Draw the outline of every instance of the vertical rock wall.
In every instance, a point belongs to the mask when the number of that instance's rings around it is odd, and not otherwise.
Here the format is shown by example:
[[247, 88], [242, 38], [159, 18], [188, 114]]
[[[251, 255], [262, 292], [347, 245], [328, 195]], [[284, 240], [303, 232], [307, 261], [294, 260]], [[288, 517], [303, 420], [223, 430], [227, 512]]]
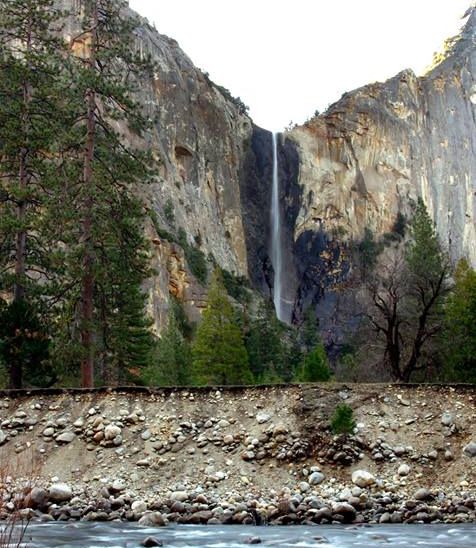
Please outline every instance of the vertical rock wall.
[[335, 303], [336, 291], [341, 292], [349, 266], [343, 243], [361, 240], [367, 227], [378, 237], [393, 230], [399, 213], [407, 217], [411, 215], [411, 202], [422, 196], [435, 222], [440, 239], [454, 262], [464, 256], [476, 267], [476, 10], [472, 9], [461, 34], [452, 44], [438, 65], [422, 78], [417, 78], [412, 71], [406, 70], [384, 83], [375, 83], [346, 94], [324, 114], [289, 132], [287, 138], [295, 143], [299, 154], [299, 184], [302, 197], [294, 229], [294, 251], [298, 272], [296, 291], [298, 308], [326, 296]]
[[[466, 26], [439, 64], [422, 79], [408, 70], [383, 83], [375, 83], [346, 94], [324, 114], [283, 135], [279, 147], [279, 169], [284, 220], [284, 254], [286, 266], [285, 299], [291, 302], [295, 320], [309, 304], [319, 302], [331, 317], [339, 293], [345, 292], [345, 282], [350, 266], [346, 243], [361, 239], [368, 227], [378, 236], [392, 230], [399, 213], [409, 216], [411, 201], [423, 196], [453, 261], [464, 255], [476, 266], [476, 48], [476, 10], [470, 10]], [[158, 331], [166, 320], [170, 294], [182, 300], [192, 318], [197, 320], [206, 302], [206, 291], [194, 277], [178, 242], [181, 231], [189, 242], [228, 271], [250, 279], [254, 287], [267, 296], [272, 293], [273, 273], [269, 258], [270, 210], [272, 167], [271, 133], [254, 126], [241, 104], [194, 65], [174, 40], [160, 34], [143, 18], [133, 48], [151, 56], [156, 66], [155, 75], [140, 82], [139, 96], [156, 125], [141, 145], [150, 147], [157, 161], [157, 181], [146, 190], [146, 203], [157, 219], [149, 228], [156, 277], [148, 282], [149, 308]], [[72, 16], [65, 31], [70, 39], [78, 29], [78, 21]], [[80, 1], [59, 0], [63, 7], [80, 10]]]

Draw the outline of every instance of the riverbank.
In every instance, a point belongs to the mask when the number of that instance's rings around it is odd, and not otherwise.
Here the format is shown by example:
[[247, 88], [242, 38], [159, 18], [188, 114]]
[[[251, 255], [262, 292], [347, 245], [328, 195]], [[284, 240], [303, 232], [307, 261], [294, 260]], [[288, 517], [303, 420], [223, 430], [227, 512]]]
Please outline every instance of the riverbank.
[[[111, 391], [1, 394], [0, 401], [0, 455], [4, 468], [4, 490], [8, 498], [28, 484], [35, 488], [25, 496], [23, 513], [44, 520], [125, 520], [160, 526], [169, 522], [227, 524], [357, 523], [472, 522], [476, 521], [476, 431], [476, 390], [472, 386], [317, 385], [214, 389], [123, 390]], [[333, 436], [328, 427], [337, 404], [345, 402], [353, 408], [357, 426], [353, 437]], [[5, 510], [14, 510], [13, 500], [6, 504]]]

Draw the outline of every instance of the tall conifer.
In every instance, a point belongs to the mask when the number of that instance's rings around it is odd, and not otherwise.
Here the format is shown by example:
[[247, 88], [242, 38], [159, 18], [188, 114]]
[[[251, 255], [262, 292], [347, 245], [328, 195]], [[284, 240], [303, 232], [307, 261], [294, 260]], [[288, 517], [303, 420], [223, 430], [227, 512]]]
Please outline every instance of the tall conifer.
[[[21, 332], [29, 327], [15, 323], [24, 319], [29, 324], [39, 297], [48, 292], [48, 282], [52, 280], [50, 247], [43, 231], [42, 212], [49, 193], [54, 160], [57, 150], [57, 138], [63, 129], [60, 102], [61, 68], [65, 50], [59, 37], [57, 23], [60, 15], [53, 0], [0, 0], [0, 251], [2, 255], [0, 290], [12, 298], [10, 305], [5, 309], [5, 325], [10, 325], [12, 330]], [[22, 361], [16, 358], [8, 363], [11, 387], [20, 388], [23, 384]], [[18, 348], [17, 356], [29, 353]], [[26, 341], [20, 337], [16, 341]]]
[[[74, 304], [66, 309], [72, 314], [65, 324], [80, 342], [81, 386], [92, 387], [95, 381], [94, 365], [99, 356], [110, 365], [114, 363], [124, 371], [142, 364], [144, 356], [138, 354], [138, 336], [147, 347], [147, 322], [143, 320], [145, 299], [140, 290], [140, 284], [147, 275], [147, 252], [143, 232], [144, 217], [139, 186], [149, 179], [150, 173], [147, 155], [129, 144], [134, 134], [139, 140], [148, 124], [133, 96], [138, 74], [152, 69], [150, 63], [135, 54], [137, 38], [135, 31], [138, 24], [127, 9], [127, 3], [121, 0], [84, 0], [79, 15], [81, 26], [71, 40], [72, 68], [71, 108], [74, 116], [70, 140], [78, 145], [70, 150], [64, 180], [69, 207], [59, 200], [56, 213], [62, 217], [66, 252], [67, 276], [71, 282], [69, 296]], [[71, 328], [77, 317], [77, 328]]]
[[193, 367], [192, 375], [193, 381], [199, 384], [247, 384], [252, 382], [253, 377], [249, 367], [247, 351], [245, 347], [241, 331], [235, 320], [235, 316], [227, 295], [219, 269], [216, 268], [213, 274], [208, 297], [208, 305], [203, 314], [203, 319], [198, 328], [192, 349]]

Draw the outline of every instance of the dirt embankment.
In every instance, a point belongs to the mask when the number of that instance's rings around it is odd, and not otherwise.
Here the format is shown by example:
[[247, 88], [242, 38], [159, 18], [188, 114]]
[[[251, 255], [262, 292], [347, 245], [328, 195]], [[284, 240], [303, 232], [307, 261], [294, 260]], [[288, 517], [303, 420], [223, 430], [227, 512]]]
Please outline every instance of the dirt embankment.
[[[476, 487], [476, 459], [463, 449], [476, 440], [476, 389], [471, 387], [376, 385], [317, 385], [236, 389], [192, 389], [149, 391], [114, 391], [11, 394], [3, 393], [0, 402], [2, 464], [7, 463], [13, 474], [35, 475], [47, 483], [53, 479], [74, 483], [85, 483], [93, 489], [109, 481], [120, 480], [133, 490], [158, 490], [201, 487], [215, 492], [248, 491], [264, 495], [287, 488], [294, 489], [331, 489], [333, 484], [350, 482], [352, 471], [364, 468], [377, 478], [404, 491], [419, 487], [472, 490]], [[337, 404], [344, 402], [352, 406], [357, 424], [356, 435], [347, 439], [332, 436], [328, 429], [330, 418]], [[308, 478], [316, 471], [325, 477], [314, 485]]]

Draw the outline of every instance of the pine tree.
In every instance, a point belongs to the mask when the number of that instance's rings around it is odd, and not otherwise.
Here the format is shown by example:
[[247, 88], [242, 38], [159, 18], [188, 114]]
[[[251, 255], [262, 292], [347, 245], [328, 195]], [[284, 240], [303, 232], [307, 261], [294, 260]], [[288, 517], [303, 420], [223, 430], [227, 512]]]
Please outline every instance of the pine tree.
[[306, 352], [312, 351], [317, 345], [321, 343], [321, 340], [319, 332], [319, 320], [317, 317], [313, 306], [309, 306], [305, 311], [303, 320], [299, 330], [299, 338], [302, 345]]
[[257, 382], [264, 383], [276, 383], [288, 381], [293, 377], [293, 369], [289, 366], [290, 360], [290, 350], [291, 342], [286, 331], [286, 327], [276, 317], [274, 309], [270, 303], [265, 303], [258, 311], [256, 317], [250, 320], [246, 335], [245, 342], [249, 357], [250, 368]]
[[[53, 158], [57, 155], [59, 134], [64, 130], [61, 100], [61, 68], [65, 47], [57, 37], [59, 30], [57, 23], [60, 15], [53, 0], [0, 0], [0, 250], [2, 257], [0, 289], [12, 295], [12, 304], [3, 311], [6, 315], [3, 321], [13, 328], [12, 321], [26, 322], [16, 327], [21, 331], [30, 329], [27, 310], [37, 309], [38, 298], [47, 295], [52, 277], [51, 249], [43, 231], [42, 212], [49, 194], [52, 175], [55, 169]], [[22, 360], [16, 359], [10, 362], [10, 385], [18, 389], [23, 385]], [[18, 356], [26, 356], [29, 352], [18, 347]]]
[[190, 344], [185, 338], [181, 331], [179, 314], [177, 305], [173, 302], [169, 312], [168, 323], [157, 344], [153, 359], [147, 368], [143, 371], [143, 379], [147, 385], [156, 386], [184, 386], [190, 384], [191, 353]]
[[445, 330], [444, 335], [445, 355], [449, 368], [448, 377], [452, 380], [476, 383], [476, 273], [470, 266], [466, 260], [462, 259], [458, 264], [454, 274], [455, 285], [447, 300], [445, 308]]
[[235, 320], [233, 309], [228, 299], [219, 268], [214, 270], [208, 297], [208, 304], [198, 329], [192, 348], [193, 367], [192, 372], [192, 381], [197, 384], [248, 384], [252, 382], [253, 378], [249, 368], [248, 357], [241, 331]]
[[301, 345], [304, 350], [299, 365], [296, 369], [296, 379], [300, 382], [313, 382], [328, 381], [332, 375], [330, 370], [326, 351], [319, 332], [319, 320], [316, 315], [314, 307], [310, 305], [305, 312], [303, 320], [299, 330], [299, 338]]
[[65, 276], [68, 294], [63, 323], [78, 342], [82, 387], [92, 387], [95, 381], [94, 364], [100, 361], [107, 380], [112, 376], [119, 379], [128, 371], [143, 367], [153, 342], [147, 333], [147, 322], [144, 318], [145, 297], [140, 290], [141, 283], [147, 275], [147, 247], [142, 234], [144, 218], [143, 208], [139, 198], [139, 185], [148, 181], [151, 173], [147, 154], [129, 145], [132, 135], [139, 142], [148, 123], [137, 103], [133, 100], [138, 74], [152, 70], [149, 61], [135, 54], [137, 38], [135, 32], [138, 23], [127, 10], [127, 2], [115, 0], [84, 0], [80, 16], [81, 28], [71, 41], [71, 49], [75, 55], [70, 59], [72, 85], [69, 99], [71, 106], [72, 128], [69, 138], [71, 143], [58, 196], [66, 195], [69, 207], [59, 198], [55, 210], [62, 222], [62, 234], [58, 236], [66, 249]]
[[298, 381], [303, 382], [321, 382], [330, 380], [332, 375], [329, 366], [326, 352], [323, 344], [320, 343], [304, 357], [298, 372]]

